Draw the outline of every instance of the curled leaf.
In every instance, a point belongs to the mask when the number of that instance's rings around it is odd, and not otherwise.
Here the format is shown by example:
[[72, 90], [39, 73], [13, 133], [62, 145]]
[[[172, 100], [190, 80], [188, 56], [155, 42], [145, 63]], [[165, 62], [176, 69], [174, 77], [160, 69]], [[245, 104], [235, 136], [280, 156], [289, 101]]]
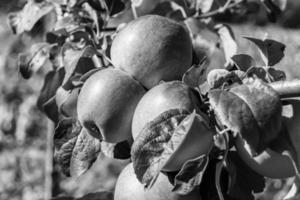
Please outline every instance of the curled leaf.
[[54, 5], [51, 2], [47, 1], [41, 1], [29, 0], [25, 5], [21, 11], [10, 13], [8, 17], [9, 24], [14, 34], [18, 34], [22, 33], [26, 31], [30, 31], [34, 26], [37, 22], [39, 20], [54, 9]]
[[194, 65], [185, 72], [182, 78], [182, 81], [189, 86], [193, 88], [194, 88], [198, 87], [200, 83], [200, 79], [204, 74], [206, 70], [206, 66], [207, 66], [205, 63], [205, 59], [202, 61], [201, 61], [199, 65]]
[[91, 46], [86, 46], [82, 48], [79, 48], [74, 45], [70, 43], [66, 43], [63, 47], [62, 51], [63, 57], [64, 67], [66, 71], [66, 74], [63, 83], [63, 87], [67, 90], [72, 88], [73, 87], [72, 82], [72, 77], [78, 75], [80, 75], [78, 77], [83, 74], [89, 71], [95, 67], [92, 60], [92, 57], [95, 53], [95, 49]]
[[[208, 126], [204, 121], [202, 117], [194, 112], [190, 115], [188, 111], [177, 109], [172, 109], [161, 114], [156, 118], [145, 126], [133, 144], [131, 152], [133, 164], [138, 180], [145, 185], [146, 188], [150, 188], [155, 181], [160, 171], [173, 171], [181, 168], [184, 163], [185, 159], [191, 159], [210, 151], [210, 145], [209, 138], [212, 134]], [[190, 140], [197, 141], [203, 139], [202, 134], [204, 134], [208, 136], [207, 144], [199, 148], [201, 150], [195, 152], [195, 146], [200, 144], [196, 142], [191, 146], [192, 141]], [[182, 161], [176, 161], [177, 156], [184, 160]], [[185, 151], [187, 151], [189, 155], [181, 154]]]
[[72, 152], [70, 163], [70, 175], [73, 176], [79, 176], [88, 170], [96, 160], [99, 153], [101, 149], [100, 146], [100, 141], [97, 139], [91, 136], [86, 130], [87, 129], [82, 129], [78, 137]]
[[273, 66], [279, 62], [283, 57], [284, 55], [285, 45], [277, 41], [270, 39], [265, 39], [263, 40], [251, 37], [243, 37], [254, 43], [258, 48], [260, 52], [262, 58], [266, 66]]
[[286, 75], [284, 71], [279, 70], [272, 68], [267, 68], [268, 75], [272, 78], [271, 79], [272, 82], [277, 81], [282, 81], [286, 80]]
[[222, 127], [225, 126], [235, 133], [241, 134], [252, 147], [257, 151], [262, 148], [266, 144], [276, 137], [280, 130], [281, 126], [281, 103], [278, 95], [270, 86], [258, 79], [247, 79], [243, 85], [238, 85], [227, 91], [219, 89], [211, 90], [209, 93], [209, 101]]
[[51, 45], [47, 43], [38, 43], [33, 45], [32, 45], [29, 52], [19, 54], [18, 64], [21, 75], [26, 79], [30, 78], [33, 73], [37, 71], [45, 64], [47, 60], [49, 61], [50, 52], [51, 48]]
[[174, 182], [174, 186], [172, 190], [173, 191], [180, 194], [184, 195], [189, 193], [201, 184], [202, 178], [208, 164], [209, 160], [209, 159], [207, 155], [203, 155], [199, 157], [191, 160], [189, 160], [184, 164], [182, 168], [177, 174], [175, 177]]
[[54, 145], [57, 150], [61, 149], [63, 145], [73, 138], [77, 137], [80, 132], [82, 128], [78, 121], [74, 118], [67, 118], [62, 120], [58, 123], [58, 124], [55, 129], [54, 138]]
[[131, 152], [133, 164], [134, 169], [138, 179], [141, 183], [145, 184], [145, 187], [151, 187], [151, 183], [155, 181], [160, 171], [170, 157], [173, 152], [177, 146], [174, 145], [182, 139], [179, 135], [179, 141], [172, 141], [172, 136], [175, 131], [174, 131], [181, 121], [189, 115], [188, 111], [182, 110], [171, 110], [163, 113], [154, 120], [146, 125], [137, 138], [134, 142], [132, 148]]
[[67, 176], [79, 176], [90, 168], [94, 161], [96, 160], [97, 156], [100, 151], [100, 141], [96, 139], [89, 135], [85, 129], [83, 129], [77, 120], [73, 118], [68, 118], [59, 122], [57, 128], [55, 129], [54, 142], [56, 150], [55, 156], [62, 168], [63, 173]]

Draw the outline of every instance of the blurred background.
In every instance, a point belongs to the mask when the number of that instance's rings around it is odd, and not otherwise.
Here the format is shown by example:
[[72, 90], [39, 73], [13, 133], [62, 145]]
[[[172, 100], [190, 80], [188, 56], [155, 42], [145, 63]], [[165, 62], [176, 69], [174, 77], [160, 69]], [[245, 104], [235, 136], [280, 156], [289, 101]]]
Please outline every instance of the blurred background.
[[[113, 191], [117, 176], [128, 161], [113, 160], [101, 155], [90, 170], [79, 178], [65, 178], [55, 164], [49, 167], [49, 163], [53, 163], [52, 156], [51, 144], [47, 138], [52, 138], [51, 134], [48, 130], [47, 119], [36, 107], [36, 100], [42, 85], [44, 72], [40, 71], [35, 77], [29, 80], [24, 80], [18, 73], [17, 60], [18, 54], [31, 45], [34, 41], [25, 37], [20, 37], [12, 34], [7, 24], [7, 16], [9, 12], [21, 9], [26, 0], [0, 0], [0, 7], [0, 123], [0, 200], [42, 200], [51, 191], [58, 195], [79, 197], [87, 193], [105, 190]], [[282, 15], [276, 23], [270, 23], [265, 10], [260, 4], [253, 5], [253, 14], [237, 17], [225, 14], [214, 19], [232, 24], [238, 45], [238, 53], [247, 53], [260, 60], [259, 55], [254, 46], [240, 36], [244, 35], [262, 38], [267, 32], [271, 38], [286, 44], [286, 56], [279, 64], [279, 68], [288, 67], [291, 72], [289, 76], [300, 74], [300, 26], [300, 1], [294, 0], [288, 0], [286, 11]], [[258, 199], [279, 200], [289, 189], [292, 180], [268, 180], [269, 191], [263, 196]], [[35, 40], [40, 40], [39, 33], [38, 28]]]

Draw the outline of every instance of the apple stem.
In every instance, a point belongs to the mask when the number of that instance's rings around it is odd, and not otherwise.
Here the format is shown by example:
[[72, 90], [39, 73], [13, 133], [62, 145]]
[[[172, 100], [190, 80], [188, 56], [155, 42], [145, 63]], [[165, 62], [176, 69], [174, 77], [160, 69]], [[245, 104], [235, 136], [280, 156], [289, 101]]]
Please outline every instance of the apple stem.
[[133, 13], [134, 19], [137, 19], [138, 17], [137, 11], [135, 5], [131, 4], [132, 11]]
[[221, 188], [220, 183], [220, 178], [222, 169], [228, 154], [229, 148], [229, 144], [228, 146], [229, 141], [228, 137], [229, 139], [228, 131], [222, 134], [223, 139], [224, 137], [225, 145], [225, 152], [223, 157], [221, 161], [218, 162], [216, 166], [215, 177], [215, 182], [218, 195], [220, 200], [224, 200], [224, 199]]
[[279, 96], [282, 98], [299, 97], [300, 97], [300, 79], [293, 79], [295, 80], [282, 81], [278, 81], [270, 83], [269, 84], [274, 90], [278, 92]]

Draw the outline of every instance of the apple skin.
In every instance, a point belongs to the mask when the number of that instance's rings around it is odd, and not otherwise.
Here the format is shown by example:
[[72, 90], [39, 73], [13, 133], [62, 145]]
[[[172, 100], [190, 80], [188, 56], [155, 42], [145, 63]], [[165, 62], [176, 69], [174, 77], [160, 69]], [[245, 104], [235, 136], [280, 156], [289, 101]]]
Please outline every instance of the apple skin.
[[124, 72], [120, 70], [112, 68], [107, 68], [97, 72], [87, 79], [82, 88], [78, 97], [77, 110], [78, 114], [78, 118], [83, 127], [93, 136], [108, 142], [115, 143], [123, 141], [131, 138], [131, 124], [134, 111], [138, 102], [144, 94], [145, 90], [139, 83]]
[[171, 191], [173, 186], [171, 184], [168, 179], [164, 174], [160, 173], [157, 180], [152, 187], [148, 190], [144, 189], [143, 185], [139, 182], [135, 175], [132, 163], [130, 163], [124, 168], [118, 178], [115, 189], [114, 196], [114, 200], [201, 200], [200, 192], [196, 189], [190, 193], [186, 195], [180, 195], [176, 193]]
[[192, 43], [188, 31], [180, 24], [168, 18], [156, 15], [145, 15], [128, 23], [126, 27], [119, 32], [113, 41], [110, 53], [113, 65], [117, 68], [121, 68], [132, 76], [148, 89], [152, 88], [162, 80], [166, 81], [181, 80], [183, 74], [190, 68], [192, 61]]
[[161, 83], [147, 92], [142, 98], [139, 102], [134, 113], [132, 124], [132, 135], [135, 140], [139, 134], [144, 127], [147, 123], [153, 120], [162, 113], [171, 109], [184, 109], [192, 113], [195, 108], [197, 113], [201, 112], [199, 108], [201, 104], [200, 100], [198, 99], [196, 91], [189, 87], [185, 84], [180, 81], [172, 81], [170, 82], [165, 82]]
[[213, 133], [208, 127], [203, 124], [206, 117], [200, 110], [199, 108], [201, 104], [200, 99], [195, 91], [180, 81], [173, 81], [171, 82], [165, 82], [158, 85], [147, 92], [140, 101], [137, 106], [132, 121], [132, 129], [133, 139], [135, 140], [146, 124], [152, 121], [162, 113], [171, 109], [184, 109], [191, 113], [192, 113], [194, 109], [201, 119], [195, 123], [187, 134], [185, 138], [164, 166], [162, 170], [165, 171], [178, 171], [186, 161], [190, 159], [193, 159], [201, 155], [209, 153], [212, 147], [213, 141]]

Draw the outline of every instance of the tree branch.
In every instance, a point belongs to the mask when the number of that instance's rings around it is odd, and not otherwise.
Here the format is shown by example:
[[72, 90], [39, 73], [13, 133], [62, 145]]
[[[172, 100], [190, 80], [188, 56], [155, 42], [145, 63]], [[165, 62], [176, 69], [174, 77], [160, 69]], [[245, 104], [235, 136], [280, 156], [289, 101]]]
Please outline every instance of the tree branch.
[[279, 96], [282, 98], [296, 97], [300, 97], [300, 79], [293, 79], [295, 80], [283, 81], [278, 81], [270, 83], [269, 84], [274, 90], [278, 92]]

